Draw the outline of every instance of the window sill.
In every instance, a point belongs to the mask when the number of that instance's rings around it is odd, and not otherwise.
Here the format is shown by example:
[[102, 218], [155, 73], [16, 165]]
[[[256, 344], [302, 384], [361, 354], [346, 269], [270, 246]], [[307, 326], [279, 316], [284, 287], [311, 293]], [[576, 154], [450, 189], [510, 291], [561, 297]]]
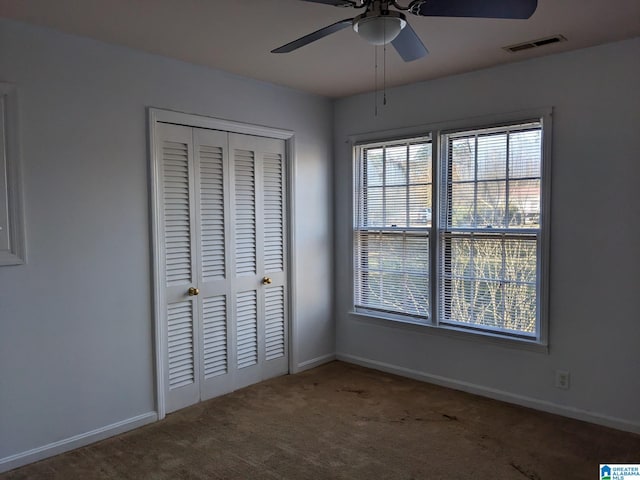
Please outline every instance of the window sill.
[[372, 323], [387, 328], [395, 328], [413, 332], [425, 335], [432, 335], [441, 336], [478, 343], [491, 344], [503, 347], [549, 354], [549, 346], [534, 340], [504, 336], [490, 332], [476, 331], [471, 331], [461, 328], [445, 325], [435, 326], [431, 324], [408, 318], [391, 317], [387, 317], [381, 314], [359, 312], [355, 311], [350, 311], [349, 316], [358, 322], [370, 324]]

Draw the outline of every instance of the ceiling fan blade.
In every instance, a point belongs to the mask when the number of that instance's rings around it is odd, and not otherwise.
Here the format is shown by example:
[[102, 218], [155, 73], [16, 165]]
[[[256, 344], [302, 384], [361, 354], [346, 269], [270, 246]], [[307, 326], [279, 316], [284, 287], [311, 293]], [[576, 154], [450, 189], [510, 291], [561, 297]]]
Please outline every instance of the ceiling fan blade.
[[275, 49], [270, 52], [272, 53], [287, 53], [318, 40], [352, 25], [353, 19], [345, 19], [316, 31]]
[[409, 11], [415, 15], [426, 16], [465, 17], [486, 18], [517, 19], [527, 19], [531, 17], [537, 8], [538, 0], [485, 0], [481, 1], [477, 0], [413, 0], [409, 6]]
[[407, 23], [398, 36], [391, 42], [393, 46], [405, 62], [411, 62], [427, 55], [428, 51], [421, 40], [415, 32], [409, 23]]
[[351, 0], [301, 0], [314, 3], [318, 3], [335, 6], [342, 7], [352, 7], [356, 6], [356, 2]]

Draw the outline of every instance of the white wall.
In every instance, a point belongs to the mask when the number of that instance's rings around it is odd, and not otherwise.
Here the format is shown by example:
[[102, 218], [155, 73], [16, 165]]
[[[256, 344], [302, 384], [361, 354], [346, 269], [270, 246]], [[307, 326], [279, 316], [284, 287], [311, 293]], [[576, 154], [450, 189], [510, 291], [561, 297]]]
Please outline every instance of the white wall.
[[0, 470], [22, 463], [21, 454], [31, 450], [30, 461], [42, 455], [36, 449], [143, 415], [143, 421], [153, 420], [147, 413], [154, 411], [153, 350], [146, 107], [158, 107], [295, 131], [296, 167], [295, 271], [298, 279], [296, 303], [295, 338], [298, 365], [334, 352], [335, 340], [332, 312], [332, 103], [327, 99], [197, 66], [5, 20], [0, 21], [0, 81], [16, 83], [19, 93], [26, 213], [28, 264], [16, 267], [0, 267]]
[[[388, 92], [388, 105], [374, 118], [372, 95], [360, 95], [337, 101], [335, 109], [335, 246], [337, 333], [337, 351], [340, 358], [568, 415], [640, 432], [640, 205], [640, 38], [627, 41], [523, 62], [394, 89]], [[550, 309], [550, 352], [545, 354], [443, 336], [424, 328], [419, 331], [389, 322], [358, 318], [348, 313], [351, 308], [349, 266], [351, 259], [351, 151], [346, 139], [350, 135], [549, 106], [554, 108], [553, 128]], [[571, 372], [571, 388], [565, 391], [554, 388], [554, 373], [557, 368]]]

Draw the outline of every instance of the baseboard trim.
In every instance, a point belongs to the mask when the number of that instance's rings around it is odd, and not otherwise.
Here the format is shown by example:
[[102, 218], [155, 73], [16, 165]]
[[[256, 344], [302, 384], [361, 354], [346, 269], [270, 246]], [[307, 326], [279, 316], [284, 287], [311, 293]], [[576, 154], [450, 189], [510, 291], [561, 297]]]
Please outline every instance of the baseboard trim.
[[336, 358], [342, 361], [434, 384], [526, 407], [608, 427], [629, 432], [640, 434], [640, 423], [634, 422], [619, 418], [600, 414], [580, 409], [520, 395], [467, 382], [452, 379], [378, 361], [342, 353], [337, 353]]
[[297, 367], [296, 372], [297, 373], [314, 368], [321, 365], [332, 361], [336, 359], [336, 353], [331, 353], [324, 355], [299, 363], [298, 363]]
[[158, 417], [156, 412], [149, 412], [87, 432], [39, 447], [0, 459], [0, 473], [4, 472], [53, 456], [75, 449], [142, 426], [156, 421]]

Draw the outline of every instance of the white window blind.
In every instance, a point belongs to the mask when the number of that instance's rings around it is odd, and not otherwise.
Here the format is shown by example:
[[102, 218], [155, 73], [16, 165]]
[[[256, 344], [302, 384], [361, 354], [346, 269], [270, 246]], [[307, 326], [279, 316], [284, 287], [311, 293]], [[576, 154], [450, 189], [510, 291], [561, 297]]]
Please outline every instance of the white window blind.
[[357, 149], [354, 181], [354, 301], [356, 310], [391, 313], [425, 321], [430, 315], [430, 242], [432, 223], [432, 146], [429, 137], [409, 141], [363, 146]]
[[530, 122], [502, 127], [449, 133], [441, 136], [441, 144], [444, 152], [441, 170], [439, 252], [440, 265], [439, 278], [439, 323], [455, 326], [495, 331], [509, 335], [536, 337], [539, 323], [539, 282], [541, 242], [542, 132], [541, 122]]

